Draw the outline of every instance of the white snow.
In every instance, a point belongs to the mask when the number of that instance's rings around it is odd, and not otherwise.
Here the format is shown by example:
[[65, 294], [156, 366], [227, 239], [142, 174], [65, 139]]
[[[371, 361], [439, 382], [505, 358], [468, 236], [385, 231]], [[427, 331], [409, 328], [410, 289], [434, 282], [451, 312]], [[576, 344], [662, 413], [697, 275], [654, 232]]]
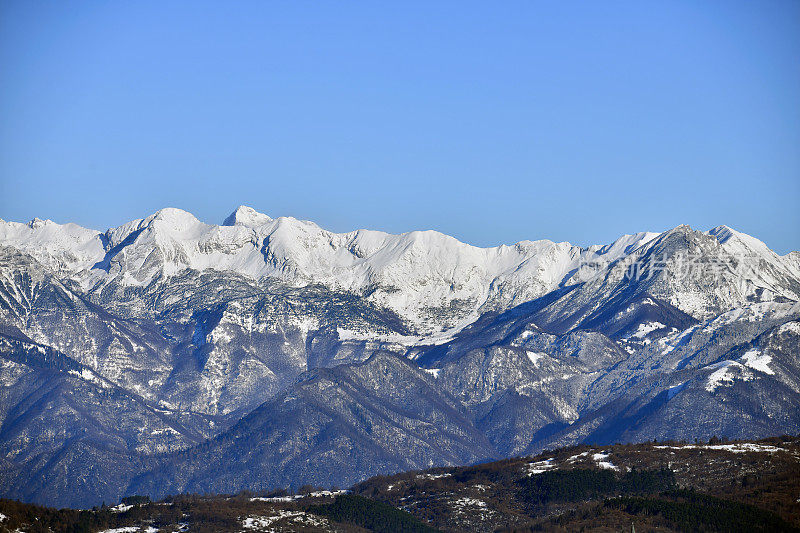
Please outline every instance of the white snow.
[[75, 370], [68, 371], [69, 374], [79, 377], [94, 384], [98, 385], [104, 388], [108, 388], [110, 385], [100, 378], [96, 373], [91, 370], [87, 368], [82, 368], [80, 372]]
[[274, 502], [288, 502], [296, 500], [301, 498], [301, 496], [293, 495], [288, 496], [272, 497], [255, 497], [251, 498], [251, 501]]
[[570, 463], [574, 462], [583, 457], [585, 457], [590, 453], [588, 452], [582, 452], [582, 453], [575, 455], [572, 456], [567, 459], [567, 462]]
[[738, 364], [730, 360], [727, 365], [720, 367], [710, 375], [707, 380], [706, 389], [709, 392], [714, 392], [719, 385], [723, 382], [733, 382], [733, 377], [728, 374], [728, 366]]
[[123, 504], [122, 503], [109, 509], [113, 512], [124, 512], [134, 507], [132, 506], [134, 505], [129, 505]]
[[556, 465], [553, 464], [554, 459], [552, 458], [541, 461], [529, 463], [527, 466], [527, 472], [528, 476], [542, 473], [555, 467]]
[[666, 325], [656, 321], [652, 321], [639, 324], [637, 331], [631, 334], [630, 337], [635, 338], [643, 338], [651, 332], [659, 329], [666, 328]]
[[602, 452], [592, 454], [592, 459], [597, 463], [598, 467], [604, 469], [615, 470], [615, 471], [620, 469], [609, 461], [606, 461], [610, 455], [609, 453]]
[[335, 491], [327, 490], [323, 490], [311, 492], [306, 495], [308, 497], [334, 497], [340, 495], [349, 493], [349, 490], [345, 489], [341, 489], [339, 490], [333, 490]]
[[421, 479], [434, 480], [444, 478], [451, 477], [452, 474], [448, 473], [443, 473], [437, 474], [430, 473], [426, 474], [421, 474], [416, 476], [417, 479]]
[[787, 450], [773, 446], [750, 443], [743, 443], [741, 444], [731, 444], [709, 445], [704, 446], [709, 449], [723, 450], [727, 450], [735, 453], [756, 452], [773, 453]]
[[316, 491], [305, 494], [300, 494], [276, 497], [252, 497], [250, 501], [275, 502], [289, 502], [308, 497], [334, 497], [338, 495], [349, 493], [350, 490], [342, 489], [334, 491], [326, 490]]
[[743, 381], [748, 381], [752, 379], [752, 375], [748, 373], [743, 365], [735, 361], [725, 360], [706, 367], [704, 368], [715, 370], [707, 378], [705, 390], [709, 392], [715, 392], [718, 387], [723, 386], [731, 386], [737, 377]]
[[425, 372], [433, 376], [434, 378], [438, 378], [441, 371], [441, 369], [437, 369], [435, 368], [433, 369], [423, 369]]
[[774, 371], [769, 367], [769, 363], [772, 361], [772, 357], [768, 355], [762, 355], [758, 349], [751, 349], [742, 356], [741, 361], [743, 361], [744, 365], [748, 367], [770, 375], [774, 375]]
[[666, 355], [670, 353], [688, 337], [695, 333], [699, 326], [695, 325], [680, 332], [675, 332], [669, 335], [667, 338], [661, 339], [661, 344], [667, 346], [662, 353], [662, 355]]
[[673, 449], [677, 450], [686, 449], [701, 449], [724, 450], [734, 453], [759, 452], [764, 453], [790, 452], [787, 449], [766, 445], [751, 443], [734, 443], [732, 444], [706, 445], [693, 445], [691, 444], [675, 446], [665, 445], [655, 445], [654, 448], [659, 449]]
[[800, 335], [800, 322], [796, 321], [792, 321], [784, 324], [778, 329], [779, 334], [783, 334], [792, 333], [796, 335]]
[[275, 511], [279, 514], [272, 516], [265, 516], [247, 517], [242, 522], [242, 526], [246, 529], [257, 529], [269, 527], [276, 522], [283, 519], [303, 517], [306, 513], [302, 511], [294, 511], [279, 509]]
[[486, 508], [487, 506], [487, 502], [473, 498], [467, 497], [462, 497], [452, 502], [456, 505], [460, 507], [471, 507]]
[[272, 222], [273, 219], [266, 215], [258, 212], [253, 208], [246, 206], [240, 206], [223, 222], [223, 226], [232, 226], [239, 225], [254, 228], [262, 226]]
[[150, 434], [153, 436], [162, 435], [180, 435], [180, 432], [171, 427], [168, 426], [166, 427], [152, 430]]
[[526, 351], [526, 354], [528, 358], [533, 365], [538, 368], [539, 364], [538, 363], [541, 358], [546, 356], [546, 354], [538, 352], [530, 351]]

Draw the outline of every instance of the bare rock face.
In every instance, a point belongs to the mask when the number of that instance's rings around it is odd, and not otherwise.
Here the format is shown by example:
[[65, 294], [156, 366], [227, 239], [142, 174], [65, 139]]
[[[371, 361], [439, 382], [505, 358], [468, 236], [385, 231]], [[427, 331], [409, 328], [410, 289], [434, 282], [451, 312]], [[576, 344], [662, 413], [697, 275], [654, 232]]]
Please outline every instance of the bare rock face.
[[242, 205], [220, 226], [203, 223], [185, 211], [170, 208], [103, 232], [36, 219], [28, 224], [0, 221], [0, 475], [3, 496], [56, 505], [89, 506], [135, 492], [230, 491], [308, 484], [347, 485], [374, 474], [474, 462], [582, 442], [601, 444], [671, 438], [753, 438], [800, 431], [800, 272], [797, 252], [780, 257], [756, 239], [723, 226], [702, 233], [683, 225], [667, 232], [626, 235], [609, 245], [586, 248], [540, 240], [482, 250], [432, 231], [395, 235], [363, 230], [338, 235], [309, 222], [286, 217], [274, 219]]

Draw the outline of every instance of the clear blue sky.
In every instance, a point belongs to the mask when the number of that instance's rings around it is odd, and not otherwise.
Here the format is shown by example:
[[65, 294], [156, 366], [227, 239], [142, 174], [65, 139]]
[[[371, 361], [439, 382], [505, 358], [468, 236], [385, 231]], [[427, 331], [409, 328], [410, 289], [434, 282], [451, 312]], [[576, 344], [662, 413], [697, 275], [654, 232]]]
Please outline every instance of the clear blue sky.
[[187, 209], [203, 220], [218, 223], [240, 203], [272, 215], [306, 218], [339, 232], [365, 227], [395, 232], [432, 228], [481, 246], [543, 238], [586, 244], [608, 242], [623, 233], [666, 229], [685, 222], [703, 230], [724, 223], [756, 236], [781, 253], [800, 248], [800, 1], [770, 1], [414, 2], [268, 1], [246, 2], [48, 2], [6, 0], [0, 4], [0, 218], [21, 221], [39, 217], [104, 229], [169, 206]]

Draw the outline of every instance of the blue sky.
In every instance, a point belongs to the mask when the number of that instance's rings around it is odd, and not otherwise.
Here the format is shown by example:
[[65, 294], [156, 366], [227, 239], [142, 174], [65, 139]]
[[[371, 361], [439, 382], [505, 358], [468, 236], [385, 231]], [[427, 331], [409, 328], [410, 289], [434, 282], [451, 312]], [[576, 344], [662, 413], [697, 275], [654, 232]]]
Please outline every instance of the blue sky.
[[800, 247], [800, 1], [424, 2], [47, 2], [6, 0], [0, 8], [0, 218], [25, 222], [35, 216], [104, 229], [173, 205], [190, 211], [203, 220], [217, 223], [241, 203], [273, 216], [292, 215], [340, 232], [365, 227], [395, 232], [433, 228], [480, 246], [543, 238], [585, 244], [609, 242], [621, 234], [644, 230], [660, 231], [684, 223], [703, 230], [723, 223], [757, 236], [782, 254]]

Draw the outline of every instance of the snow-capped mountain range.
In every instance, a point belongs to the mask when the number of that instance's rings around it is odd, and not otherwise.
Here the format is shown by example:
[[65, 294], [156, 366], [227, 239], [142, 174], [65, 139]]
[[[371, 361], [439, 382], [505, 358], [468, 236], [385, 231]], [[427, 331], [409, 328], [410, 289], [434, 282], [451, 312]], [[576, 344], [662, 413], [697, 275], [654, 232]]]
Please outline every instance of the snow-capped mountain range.
[[[5, 223], [0, 226], [0, 242], [28, 253], [47, 266], [79, 282], [83, 291], [98, 291], [111, 282], [124, 287], [142, 287], [166, 280], [187, 270], [231, 272], [257, 280], [273, 277], [296, 287], [318, 284], [364, 296], [372, 303], [393, 310], [406, 319], [414, 331], [426, 336], [447, 327], [462, 326], [475, 319], [481, 310], [507, 307], [542, 295], [563, 283], [582, 260], [598, 258], [609, 262], [653, 239], [658, 234], [644, 233], [623, 237], [610, 246], [584, 249], [565, 243], [523, 241], [512, 246], [477, 248], [435, 231], [417, 231], [399, 235], [363, 230], [342, 234], [329, 232], [310, 222], [287, 217], [274, 219], [242, 205], [220, 225], [203, 224], [187, 211], [169, 208], [104, 232], [39, 220], [26, 224]], [[430, 310], [455, 306], [454, 312], [444, 316]]]
[[[565, 242], [527, 241], [490, 248], [473, 247], [436, 231], [417, 231], [396, 235], [366, 229], [342, 234], [326, 231], [314, 223], [287, 217], [273, 218], [241, 205], [220, 225], [205, 224], [186, 211], [169, 207], [152, 215], [103, 232], [36, 219], [27, 224], [0, 222], [0, 243], [28, 253], [53, 270], [78, 282], [84, 291], [95, 292], [112, 282], [124, 287], [141, 287], [160, 282], [188, 270], [230, 272], [256, 279], [274, 278], [298, 287], [318, 284], [362, 295], [371, 302], [399, 313], [421, 335], [435, 333], [454, 322], [453, 317], [442, 317], [425, 310], [449, 308], [458, 303], [458, 325], [467, 325], [483, 311], [501, 309], [531, 300], [578, 279], [576, 272], [581, 265], [610, 264], [628, 255], [646, 253], [663, 234], [645, 232], [623, 236], [610, 245], [582, 248]], [[797, 287], [784, 287], [783, 280], [800, 276], [800, 254], [795, 252], [781, 258], [759, 240], [721, 225], [703, 234], [711, 253], [757, 260], [768, 265], [769, 271], [718, 295], [719, 304], [708, 302], [706, 295], [684, 292], [673, 300], [675, 307], [704, 319], [723, 307], [736, 305], [753, 298], [757, 290], [766, 290], [768, 294], [758, 298], [783, 297], [798, 299]]]
[[800, 252], [779, 256], [757, 239], [722, 225], [704, 233], [682, 225], [666, 232], [625, 235], [609, 245], [584, 247], [541, 240], [480, 249], [431, 230], [394, 235], [367, 229], [340, 234], [288, 216], [274, 219], [243, 205], [218, 225], [205, 224], [183, 210], [169, 208], [104, 232], [37, 219], [25, 224], [0, 220], [0, 434], [2, 495], [55, 504], [87, 504], [135, 492], [222, 491], [313, 483], [346, 484], [372, 474], [515, 455], [559, 444], [710, 436], [757, 437], [800, 429]]

